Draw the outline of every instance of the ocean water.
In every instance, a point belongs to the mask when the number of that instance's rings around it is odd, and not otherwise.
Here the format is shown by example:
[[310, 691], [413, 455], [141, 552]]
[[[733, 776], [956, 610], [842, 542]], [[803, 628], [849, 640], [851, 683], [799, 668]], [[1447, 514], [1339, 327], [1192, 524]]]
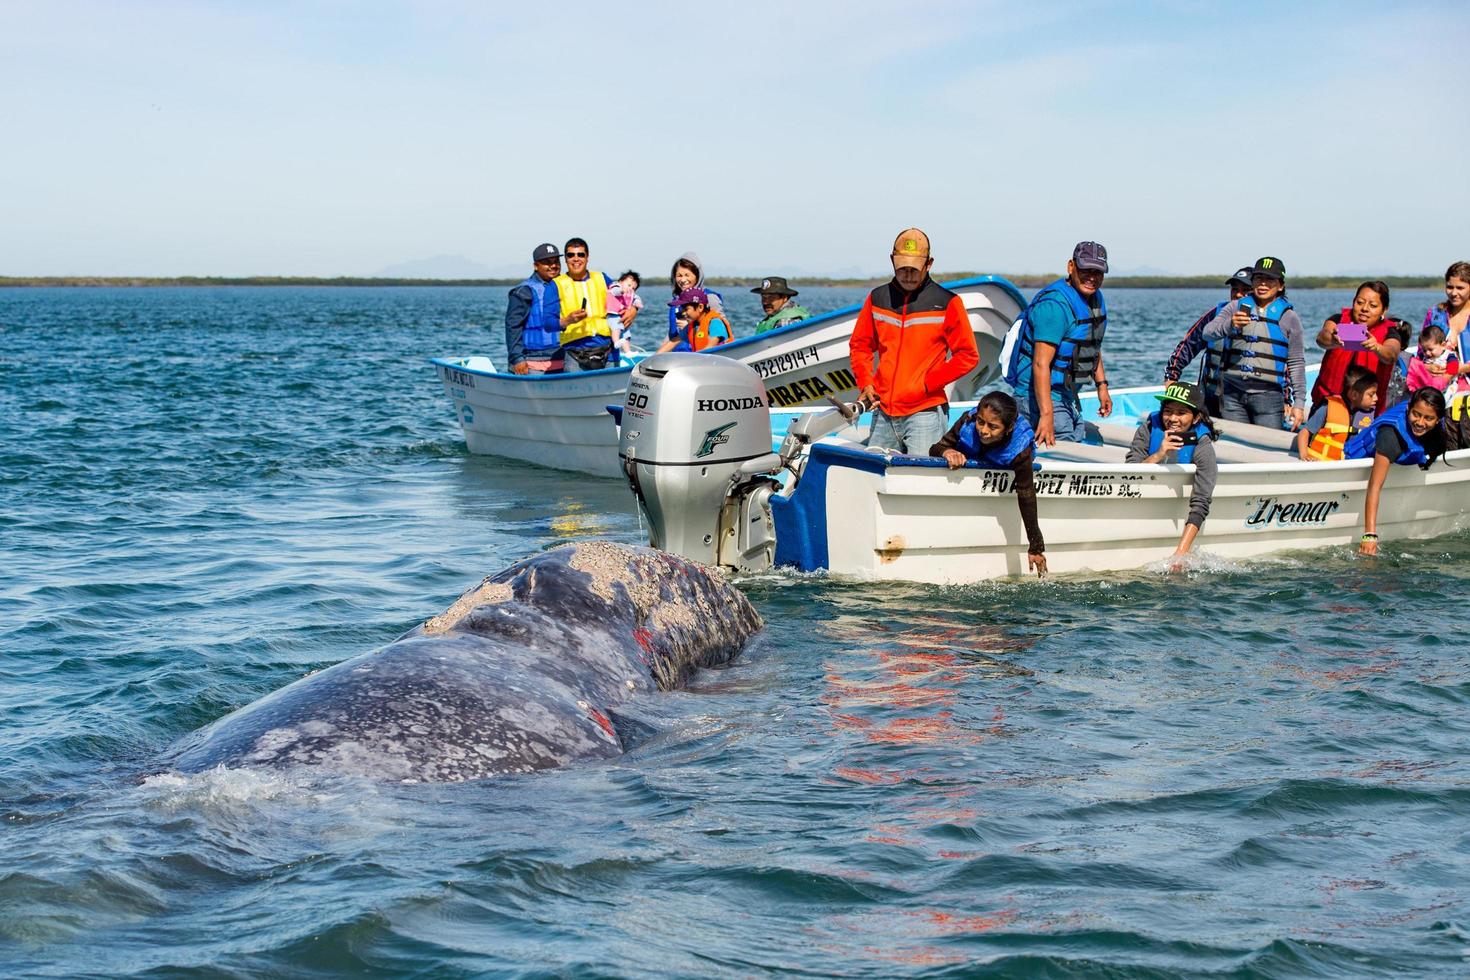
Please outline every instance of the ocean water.
[[[1470, 969], [1470, 677], [1466, 654], [1469, 534], [1385, 547], [1376, 561], [1339, 548], [1239, 564], [1201, 555], [1182, 577], [1140, 571], [943, 589], [769, 573], [742, 582], [769, 625], [735, 665], [638, 705], [658, 734], [619, 761], [469, 785], [403, 786], [271, 772], [166, 773], [154, 760], [175, 739], [310, 672], [376, 647], [440, 610], [479, 577], [555, 543], [592, 537], [640, 541], [631, 499], [620, 484], [469, 456], [428, 356], [501, 351], [502, 289], [0, 290], [0, 974], [7, 976], [1110, 976], [1465, 976]], [[1178, 333], [1218, 297], [1210, 290], [1115, 291], [1107, 357], [1117, 385], [1155, 383]], [[1339, 292], [1294, 295], [1310, 325], [1347, 301]], [[859, 290], [803, 289], [802, 301], [817, 311], [857, 301]], [[726, 289], [739, 333], [756, 319], [754, 297]], [[1435, 294], [1402, 292], [1394, 310], [1416, 322]], [[651, 287], [643, 338], [657, 335], [662, 292]]]

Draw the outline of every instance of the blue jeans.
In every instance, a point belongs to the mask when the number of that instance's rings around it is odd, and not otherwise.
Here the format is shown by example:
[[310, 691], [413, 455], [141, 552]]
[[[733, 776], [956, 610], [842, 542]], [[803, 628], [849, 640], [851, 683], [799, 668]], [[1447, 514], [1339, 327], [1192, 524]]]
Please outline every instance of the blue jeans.
[[1221, 398], [1221, 417], [1228, 421], [1260, 425], [1275, 429], [1282, 429], [1285, 405], [1284, 392], [1280, 389], [1254, 390], [1226, 381]]
[[[1074, 442], [1081, 443], [1089, 441], [1086, 425], [1081, 419], [1080, 400], [1072, 389], [1052, 387], [1051, 394], [1054, 434], [1058, 442]], [[1040, 409], [1033, 390], [1023, 403], [1027, 408], [1029, 421], [1036, 427], [1040, 416]]]
[[912, 455], [927, 456], [931, 447], [941, 439], [949, 427], [947, 405], [940, 405], [905, 416], [892, 417], [880, 409], [874, 409], [872, 413], [873, 422], [871, 433], [866, 443], [869, 447], [888, 449]]

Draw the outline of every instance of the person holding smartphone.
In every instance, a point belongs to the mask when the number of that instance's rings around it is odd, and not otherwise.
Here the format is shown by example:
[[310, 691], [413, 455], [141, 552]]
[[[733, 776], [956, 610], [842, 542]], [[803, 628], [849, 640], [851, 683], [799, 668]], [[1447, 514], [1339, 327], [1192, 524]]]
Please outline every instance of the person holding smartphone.
[[1198, 385], [1186, 382], [1173, 382], [1159, 395], [1160, 409], [1141, 420], [1125, 460], [1129, 463], [1177, 463], [1194, 465], [1195, 471], [1186, 523], [1175, 552], [1172, 568], [1177, 570], [1208, 515], [1218, 475], [1217, 460], [1213, 444], [1218, 435], [1205, 408], [1204, 395]]

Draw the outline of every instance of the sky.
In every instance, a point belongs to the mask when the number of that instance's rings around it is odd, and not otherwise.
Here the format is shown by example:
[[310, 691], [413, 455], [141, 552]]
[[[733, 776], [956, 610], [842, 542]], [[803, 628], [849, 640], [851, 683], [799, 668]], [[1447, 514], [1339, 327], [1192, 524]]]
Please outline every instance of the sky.
[[697, 250], [712, 275], [881, 273], [898, 230], [917, 225], [932, 237], [937, 270], [1016, 273], [1060, 271], [1078, 239], [1104, 242], [1115, 270], [1224, 275], [1266, 253], [1281, 257], [1291, 274], [1439, 274], [1453, 260], [1470, 258], [1465, 196], [1470, 137], [1465, 90], [1469, 14], [1461, 3], [980, 1], [976, 2], [509, 3], [316, 0], [233, 2], [0, 0], [0, 276], [523, 274], [536, 243], [586, 237], [595, 267], [662, 277], [680, 252]]

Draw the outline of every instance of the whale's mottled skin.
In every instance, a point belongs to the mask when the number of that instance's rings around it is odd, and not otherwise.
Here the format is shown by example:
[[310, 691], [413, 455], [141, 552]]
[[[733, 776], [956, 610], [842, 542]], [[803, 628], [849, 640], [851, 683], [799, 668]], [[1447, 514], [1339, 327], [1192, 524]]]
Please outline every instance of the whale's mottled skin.
[[168, 762], [183, 772], [212, 768], [313, 766], [380, 779], [407, 781], [458, 781], [558, 767], [578, 759], [612, 757], [625, 749], [609, 713], [636, 696], [681, 684], [695, 669], [728, 663], [763, 623], [746, 598], [715, 573], [691, 561], [646, 548], [591, 542], [559, 547], [520, 562], [465, 593], [449, 609], [382, 648], [305, 677], [181, 740]]

